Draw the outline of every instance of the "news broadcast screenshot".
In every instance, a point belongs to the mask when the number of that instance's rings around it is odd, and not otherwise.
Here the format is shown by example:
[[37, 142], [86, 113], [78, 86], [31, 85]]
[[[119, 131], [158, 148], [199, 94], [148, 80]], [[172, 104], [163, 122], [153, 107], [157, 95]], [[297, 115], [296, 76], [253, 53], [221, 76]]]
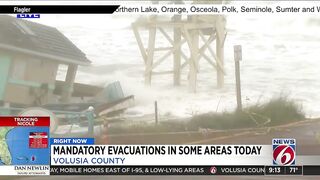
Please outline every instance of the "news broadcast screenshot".
[[95, 1], [22, 0], [18, 1], [0, 1], [0, 179], [18, 180], [121, 179], [284, 179], [320, 178], [320, 60], [320, 1], [255, 1], [235, 0], [115, 1]]

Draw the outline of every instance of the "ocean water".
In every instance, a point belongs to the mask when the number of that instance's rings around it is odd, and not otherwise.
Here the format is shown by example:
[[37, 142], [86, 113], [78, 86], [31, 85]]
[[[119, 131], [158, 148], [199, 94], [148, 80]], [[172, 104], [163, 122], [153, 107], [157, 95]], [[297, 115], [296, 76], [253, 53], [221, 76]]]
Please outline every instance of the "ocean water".
[[[221, 112], [234, 110], [236, 106], [233, 49], [233, 45], [242, 45], [243, 57], [241, 64], [241, 77], [243, 106], [266, 101], [274, 97], [285, 95], [295, 100], [302, 106], [308, 117], [320, 117], [320, 97], [319, 93], [320, 83], [320, 16], [303, 15], [297, 16], [278, 15], [244, 16], [227, 16], [227, 28], [228, 34], [225, 44], [225, 68], [226, 72], [224, 89], [216, 89], [216, 70], [203, 60], [200, 61], [200, 71], [198, 77], [197, 94], [188, 92], [187, 68], [182, 71], [182, 83], [180, 87], [173, 87], [173, 75], [153, 76], [151, 87], [144, 87], [144, 65], [132, 30], [129, 25], [141, 16], [89, 15], [42, 15], [40, 22], [56, 27], [75, 43], [80, 49], [84, 51], [92, 62], [92, 67], [81, 67], [77, 75], [77, 82], [102, 85], [119, 80], [126, 95], [135, 94], [136, 106], [128, 110], [127, 114], [133, 114], [137, 116], [143, 116], [154, 112], [153, 105], [154, 101], [158, 101], [160, 116], [190, 117], [191, 115], [213, 111]], [[167, 60], [157, 70], [168, 70], [172, 68], [172, 60]], [[159, 46], [163, 46], [167, 43], [161, 38], [157, 40]], [[145, 30], [143, 36], [145, 41], [148, 34]], [[63, 75], [63, 69], [59, 74], [60, 79]], [[161, 56], [157, 53], [156, 57]]]

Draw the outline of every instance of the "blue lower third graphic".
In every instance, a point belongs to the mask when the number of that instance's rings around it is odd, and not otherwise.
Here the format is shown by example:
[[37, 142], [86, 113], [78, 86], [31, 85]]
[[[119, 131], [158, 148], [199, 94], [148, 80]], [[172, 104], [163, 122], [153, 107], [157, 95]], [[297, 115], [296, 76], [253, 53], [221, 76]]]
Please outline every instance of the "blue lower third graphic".
[[56, 144], [56, 145], [60, 144], [66, 145], [79, 144], [77, 145], [81, 144], [92, 145], [94, 144], [94, 138], [51, 138], [50, 141], [50, 145], [52, 145]]

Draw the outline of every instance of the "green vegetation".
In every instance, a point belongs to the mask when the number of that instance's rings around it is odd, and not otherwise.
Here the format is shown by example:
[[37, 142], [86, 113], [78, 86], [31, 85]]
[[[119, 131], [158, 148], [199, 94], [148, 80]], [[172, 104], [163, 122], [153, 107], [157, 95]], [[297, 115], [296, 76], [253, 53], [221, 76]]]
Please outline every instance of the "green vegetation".
[[228, 112], [220, 113], [208, 113], [194, 116], [188, 121], [170, 121], [162, 122], [157, 125], [149, 123], [142, 123], [123, 126], [116, 127], [112, 127], [108, 130], [110, 134], [127, 133], [148, 133], [171, 132], [192, 131], [196, 131], [200, 128], [205, 128], [217, 130], [236, 129], [246, 128], [261, 127], [271, 126], [285, 124], [305, 119], [305, 116], [302, 110], [301, 106], [286, 97], [279, 97], [281, 98], [271, 99], [270, 101], [263, 104], [258, 104], [245, 108], [241, 111]]
[[221, 114], [215, 113], [209, 113], [196, 116], [192, 118], [189, 124], [195, 128], [197, 127], [215, 129], [225, 129], [246, 128], [266, 126], [271, 126], [284, 124], [296, 121], [303, 120], [305, 117], [301, 107], [292, 100], [290, 100], [286, 97], [279, 97], [281, 98], [271, 99], [270, 101], [263, 104], [257, 104], [246, 108], [242, 111], [226, 112]]
[[285, 124], [290, 122], [297, 121], [305, 119], [305, 115], [303, 111], [302, 110], [302, 106], [291, 100], [286, 97], [281, 97], [279, 98], [270, 100], [270, 101], [265, 104], [260, 106], [258, 105], [253, 106], [248, 109], [249, 112], [253, 112], [257, 114], [260, 114], [267, 117], [271, 119], [270, 125], [274, 125]]

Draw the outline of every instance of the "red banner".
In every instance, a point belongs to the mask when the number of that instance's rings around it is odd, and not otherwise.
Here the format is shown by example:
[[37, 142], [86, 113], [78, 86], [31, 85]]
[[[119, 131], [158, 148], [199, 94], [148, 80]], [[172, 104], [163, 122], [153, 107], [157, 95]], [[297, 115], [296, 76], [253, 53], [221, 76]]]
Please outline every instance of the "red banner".
[[0, 116], [0, 126], [28, 126], [26, 127], [34, 126], [50, 126], [50, 117], [43, 117], [45, 116], [40, 117], [34, 116]]

